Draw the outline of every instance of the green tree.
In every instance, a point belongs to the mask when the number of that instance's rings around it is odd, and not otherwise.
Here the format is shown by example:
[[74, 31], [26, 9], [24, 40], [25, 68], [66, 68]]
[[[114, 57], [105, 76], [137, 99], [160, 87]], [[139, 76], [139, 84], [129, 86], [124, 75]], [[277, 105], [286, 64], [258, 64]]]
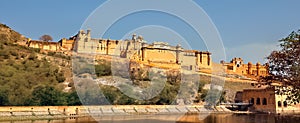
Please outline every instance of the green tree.
[[64, 105], [68, 104], [66, 102], [65, 94], [51, 86], [39, 86], [35, 88], [34, 89], [32, 93], [33, 99], [33, 105], [44, 106], [53, 106]]
[[1, 87], [0, 90], [0, 106], [5, 106], [9, 103], [8, 100], [8, 92], [7, 88], [3, 87]]
[[67, 98], [68, 102], [67, 100], [68, 104], [68, 105], [73, 106], [75, 106], [82, 105], [82, 104], [78, 96], [76, 91], [74, 90], [68, 94]]

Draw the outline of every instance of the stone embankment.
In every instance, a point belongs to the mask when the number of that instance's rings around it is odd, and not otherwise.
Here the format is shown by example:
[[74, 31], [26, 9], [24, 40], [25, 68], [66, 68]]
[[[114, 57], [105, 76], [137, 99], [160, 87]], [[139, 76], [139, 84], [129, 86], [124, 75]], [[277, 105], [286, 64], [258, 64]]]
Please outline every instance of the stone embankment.
[[193, 105], [189, 106], [167, 105], [109, 105], [107, 106], [37, 106], [29, 107], [31, 106], [25, 107], [0, 107], [0, 120], [9, 120], [14, 119], [18, 120], [35, 119], [50, 119], [69, 118], [73, 118], [87, 116], [99, 116], [120, 115], [140, 115], [159, 114], [157, 115], [164, 114], [176, 114], [199, 113], [228, 113], [231, 111], [224, 107], [220, 107], [210, 108], [202, 106], [197, 106]]

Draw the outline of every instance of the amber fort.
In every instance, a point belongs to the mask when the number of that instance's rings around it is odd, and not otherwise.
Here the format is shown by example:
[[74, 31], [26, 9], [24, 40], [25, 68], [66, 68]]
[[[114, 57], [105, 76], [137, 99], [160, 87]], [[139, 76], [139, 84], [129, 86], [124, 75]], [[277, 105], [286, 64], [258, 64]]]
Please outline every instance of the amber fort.
[[[268, 64], [246, 62], [241, 58], [232, 58], [231, 62], [221, 61], [218, 63], [214, 63], [212, 57], [212, 53], [207, 51], [189, 50], [184, 48], [179, 44], [175, 46], [172, 46], [165, 42], [154, 41], [153, 43], [147, 43], [142, 36], [140, 36], [133, 34], [131, 39], [121, 40], [117, 40], [97, 38], [91, 38], [91, 30], [84, 31], [80, 30], [76, 35], [69, 38], [68, 39], [64, 38], [57, 42], [48, 42], [28, 39], [27, 41], [21, 42], [22, 44], [32, 48], [38, 48], [45, 52], [59, 52], [67, 55], [78, 54], [93, 54], [100, 57], [98, 58], [106, 58], [117, 57], [127, 59], [131, 62], [129, 68], [131, 72], [138, 72], [144, 68], [155, 67], [170, 70], [176, 70], [181, 69], [198, 73], [212, 74], [213, 67], [221, 68], [223, 73], [226, 77], [230, 76], [240, 76], [247, 79], [256, 81], [260, 77], [268, 76]], [[239, 103], [252, 104], [246, 110], [278, 113], [291, 112], [295, 112], [295, 109], [299, 109], [298, 104], [291, 104], [287, 99], [288, 94], [278, 95], [278, 90], [279, 90], [285, 87], [278, 86], [274, 87], [266, 85], [260, 85], [250, 89], [245, 89], [242, 91], [236, 93], [235, 98], [235, 103]], [[244, 107], [238, 107], [242, 109]]]
[[245, 64], [242, 58], [234, 58], [229, 62], [222, 61], [219, 63], [213, 63], [211, 53], [207, 51], [189, 50], [185, 49], [179, 44], [175, 46], [172, 46], [165, 42], [159, 42], [147, 43], [142, 36], [138, 36], [135, 34], [133, 34], [132, 39], [120, 40], [104, 39], [98, 38], [100, 39], [92, 38], [91, 35], [91, 30], [84, 31], [80, 30], [76, 35], [69, 38], [68, 39], [64, 38], [57, 42], [48, 42], [28, 39], [24, 45], [33, 48], [38, 48], [44, 51], [59, 52], [69, 55], [73, 53], [83, 54], [88, 53], [107, 56], [117, 56], [123, 58], [127, 58], [134, 63], [130, 67], [131, 70], [138, 70], [142, 67], [148, 66], [149, 67], [157, 67], [165, 69], [183, 69], [191, 71], [207, 73], [211, 73], [213, 65], [223, 68], [224, 72], [229, 75], [239, 75], [244, 76], [248, 78], [255, 79], [261, 76], [266, 76], [268, 73], [268, 64], [253, 63], [249, 62]]
[[[63, 38], [57, 42], [51, 42], [27, 39], [16, 43], [28, 47], [39, 49], [43, 52], [56, 52], [68, 55], [84, 54], [93, 54], [100, 57], [97, 58], [106, 58], [117, 57], [130, 60], [130, 64], [129, 68], [131, 72], [136, 72], [148, 67], [155, 67], [170, 70], [174, 70], [183, 69], [188, 71], [192, 71], [197, 73], [212, 74], [212, 69], [216, 67], [222, 69], [226, 77], [235, 76], [246, 78], [246, 80], [252, 80], [256, 81], [259, 77], [267, 76], [269, 72], [268, 64], [255, 63], [247, 62], [242, 59], [237, 57], [228, 62], [224, 61], [220, 61], [219, 63], [214, 63], [212, 57], [213, 53], [206, 51], [202, 51], [186, 49], [179, 44], [173, 46], [165, 42], [155, 41], [152, 43], [147, 43], [142, 36], [133, 34], [131, 39], [119, 40], [96, 38], [91, 38], [91, 30], [84, 31], [80, 30], [77, 34], [69, 38]], [[247, 89], [243, 89], [235, 94], [234, 103], [251, 104], [251, 106], [243, 110], [252, 111], [257, 111], [277, 113], [284, 113], [288, 112], [292, 113], [299, 112], [300, 107], [299, 103], [291, 102], [287, 99], [291, 92], [292, 88], [288, 87], [283, 87], [279, 85], [275, 86], [261, 85], [256, 83], [255, 87]], [[72, 108], [72, 111], [76, 114], [76, 110]], [[46, 108], [46, 114], [49, 114]], [[8, 115], [12, 115], [8, 111]], [[280, 92], [287, 92], [285, 93], [278, 93]], [[243, 108], [243, 106], [238, 108]]]

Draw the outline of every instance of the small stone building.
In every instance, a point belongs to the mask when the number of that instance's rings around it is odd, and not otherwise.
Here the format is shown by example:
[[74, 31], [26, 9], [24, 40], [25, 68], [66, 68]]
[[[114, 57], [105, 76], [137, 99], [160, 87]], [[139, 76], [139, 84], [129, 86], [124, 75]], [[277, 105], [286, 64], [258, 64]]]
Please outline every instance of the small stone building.
[[187, 50], [183, 49], [180, 45], [172, 46], [165, 42], [156, 42], [149, 44], [145, 42], [142, 36], [133, 35], [131, 40], [124, 40], [98, 39], [91, 39], [91, 32], [89, 29], [86, 33], [82, 30], [74, 37], [76, 37], [74, 49], [77, 53], [89, 53], [116, 56], [121, 58], [125, 58], [129, 59], [132, 63], [130, 67], [131, 70], [139, 70], [143, 67], [155, 67], [167, 69], [179, 69], [181, 68], [187, 70], [194, 71], [198, 71], [204, 69], [211, 69], [212, 64], [211, 53], [207, 52], [203, 52], [194, 50]]
[[248, 103], [252, 105], [250, 108], [249, 106], [249, 110], [254, 111], [264, 112], [277, 113], [293, 113], [300, 112], [300, 105], [296, 103], [291, 103], [288, 99], [288, 97], [290, 93], [282, 93], [280, 92], [284, 92], [283, 89], [287, 90], [288, 87], [284, 87], [278, 86], [277, 87], [273, 86], [265, 86], [263, 87], [251, 89], [244, 89], [242, 93], [242, 99], [243, 103]]

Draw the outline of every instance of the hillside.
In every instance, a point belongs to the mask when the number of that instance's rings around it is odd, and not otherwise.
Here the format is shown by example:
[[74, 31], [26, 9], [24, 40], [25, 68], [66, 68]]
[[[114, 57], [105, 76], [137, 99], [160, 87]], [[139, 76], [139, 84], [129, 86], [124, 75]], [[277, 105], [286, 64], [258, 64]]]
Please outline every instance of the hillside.
[[52, 53], [41, 53], [39, 49], [35, 49], [29, 48], [25, 46], [18, 45], [18, 43], [22, 43], [27, 39], [17, 32], [11, 29], [7, 25], [0, 24], [0, 105], [19, 105], [17, 106], [28, 105], [72, 105], [73, 102], [69, 98], [79, 99], [76, 97], [70, 97], [74, 91], [70, 91], [68, 94], [62, 91], [66, 86], [62, 83], [66, 81], [65, 74], [68, 69], [64, 69], [62, 64], [54, 61], [71, 61], [67, 57], [63, 57], [60, 55], [56, 55]]
[[[57, 52], [42, 51], [39, 49], [30, 48], [26, 46], [27, 38], [3, 24], [0, 24], [0, 106], [6, 106], [11, 105], [22, 106], [39, 105], [37, 106], [56, 105], [81, 105], [81, 103], [74, 88], [72, 70], [77, 77], [82, 78], [89, 76], [89, 71], [95, 71], [97, 77], [92, 76], [95, 80], [104, 81], [108, 83], [99, 83], [99, 87], [101, 88], [101, 92], [93, 91], [97, 86], [92, 86], [87, 83], [87, 81], [78, 82], [80, 87], [79, 92], [84, 103], [91, 105], [103, 104], [102, 101], [107, 99], [110, 104], [165, 104], [172, 104], [177, 101], [176, 98], [181, 98], [185, 102], [191, 103], [193, 101], [196, 103], [204, 101], [205, 99], [208, 92], [205, 88], [205, 84], [210, 84], [212, 75], [191, 75], [194, 76], [199, 76], [200, 80], [194, 80], [195, 77], [186, 77], [186, 84], [182, 84], [180, 74], [175, 75], [171, 74], [168, 75], [164, 84], [159, 78], [156, 83], [150, 82], [147, 76], [141, 76], [140, 73], [129, 78], [134, 82], [129, 81], [125, 82], [112, 80], [111, 63], [107, 61], [105, 57], [96, 60], [97, 64], [86, 63], [79, 59], [80, 64], [72, 68], [72, 64], [71, 57]], [[236, 91], [240, 91], [244, 88], [249, 88], [252, 86], [248, 83], [239, 83], [231, 80], [225, 82], [225, 91], [222, 95], [222, 100], [233, 101], [234, 96]], [[127, 88], [126, 93], [137, 94], [137, 92], [141, 92], [145, 94], [149, 93], [151, 98], [152, 93], [158, 94], [156, 96], [147, 100], [140, 100], [129, 97], [119, 88]], [[150, 85], [162, 91], [146, 90]], [[103, 92], [106, 98], [101, 98], [99, 101], [99, 93]], [[180, 93], [181, 97], [176, 97]], [[114, 83], [114, 86], [113, 86], [109, 83]], [[182, 88], [186, 89], [180, 92]], [[196, 100], [190, 100], [194, 97]], [[140, 90], [146, 89], [145, 92]], [[194, 83], [200, 83], [198, 85]]]

